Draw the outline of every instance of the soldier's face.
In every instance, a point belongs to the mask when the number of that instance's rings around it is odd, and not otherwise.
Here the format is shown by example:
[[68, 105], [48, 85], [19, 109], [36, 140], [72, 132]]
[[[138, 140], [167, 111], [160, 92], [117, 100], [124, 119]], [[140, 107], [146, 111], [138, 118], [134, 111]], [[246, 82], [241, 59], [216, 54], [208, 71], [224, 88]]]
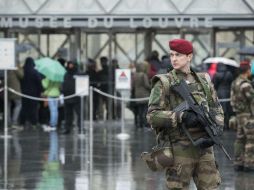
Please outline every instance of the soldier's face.
[[251, 69], [249, 69], [247, 74], [249, 79], [251, 79], [252, 74], [251, 73]]
[[172, 50], [170, 50], [169, 54], [171, 61], [171, 63], [174, 69], [179, 70], [186, 71], [184, 70], [189, 69], [191, 60], [192, 58], [192, 54], [186, 55], [187, 54], [182, 54]]

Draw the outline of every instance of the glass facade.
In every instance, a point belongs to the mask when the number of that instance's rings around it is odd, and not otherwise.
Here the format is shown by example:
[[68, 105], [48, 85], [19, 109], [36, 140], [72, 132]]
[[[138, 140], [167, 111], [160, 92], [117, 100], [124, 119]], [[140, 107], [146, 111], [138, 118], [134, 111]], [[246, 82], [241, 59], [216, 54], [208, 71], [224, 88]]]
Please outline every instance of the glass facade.
[[22, 1], [14, 0], [15, 1], [2, 0], [0, 8], [0, 37], [16, 37], [21, 45], [24, 43], [30, 44], [32, 48], [19, 54], [19, 58], [21, 63], [27, 55], [36, 58], [42, 56], [47, 56], [54, 57], [63, 56], [67, 59], [76, 59], [83, 64], [87, 58], [92, 58], [97, 59], [102, 56], [106, 56], [110, 59], [117, 58], [122, 68], [126, 68], [132, 62], [136, 63], [142, 61], [149, 55], [152, 50], [157, 50], [161, 56], [167, 54], [168, 50], [168, 40], [175, 38], [185, 38], [193, 42], [196, 53], [193, 61], [195, 65], [199, 65], [203, 59], [209, 56], [218, 56], [233, 57], [237, 60], [243, 59], [237, 53], [240, 47], [254, 45], [254, 3], [250, 0], [243, 1], [239, 0], [228, 1], [222, 0], [205, 2], [201, 0], [185, 1], [178, 2], [174, 1], [162, 0], [156, 3], [150, 0], [134, 1], [127, 0], [113, 1], [90, 1], [78, 0], [61, 3], [55, 0]]

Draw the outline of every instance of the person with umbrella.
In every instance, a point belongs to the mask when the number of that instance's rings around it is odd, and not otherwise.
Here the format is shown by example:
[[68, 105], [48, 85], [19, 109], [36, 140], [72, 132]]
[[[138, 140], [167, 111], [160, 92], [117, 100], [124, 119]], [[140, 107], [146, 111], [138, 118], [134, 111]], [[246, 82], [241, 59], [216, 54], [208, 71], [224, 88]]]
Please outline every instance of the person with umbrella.
[[45, 76], [45, 77], [42, 81], [42, 85], [44, 89], [43, 95], [48, 98], [48, 103], [50, 115], [49, 127], [43, 129], [47, 131], [56, 130], [57, 125], [58, 121], [58, 99], [57, 99], [60, 95], [60, 91], [61, 83], [63, 80], [64, 75], [66, 71], [62, 65], [57, 61], [49, 58], [43, 58], [36, 61], [35, 62], [37, 70]]
[[57, 99], [60, 95], [60, 91], [61, 83], [57, 81], [53, 81], [47, 78], [47, 77], [42, 80], [42, 85], [44, 89], [43, 95], [48, 98], [48, 103], [50, 114], [50, 119], [49, 124], [50, 126], [44, 130], [56, 130], [57, 125], [58, 121], [58, 99]]

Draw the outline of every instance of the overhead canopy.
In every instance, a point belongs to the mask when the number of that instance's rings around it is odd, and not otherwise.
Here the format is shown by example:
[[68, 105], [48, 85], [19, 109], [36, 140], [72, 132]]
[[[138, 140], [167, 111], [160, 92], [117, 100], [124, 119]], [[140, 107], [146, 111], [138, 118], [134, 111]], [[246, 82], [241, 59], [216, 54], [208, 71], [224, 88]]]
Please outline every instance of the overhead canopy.
[[156, 27], [162, 28], [173, 27], [179, 28], [184, 27], [196, 28], [203, 27], [207, 28], [216, 27], [254, 27], [254, 0], [221, 0], [215, 1], [193, 0], [159, 0], [155, 1], [147, 0], [76, 0], [71, 1], [61, 0], [10, 0], [1, 0], [0, 5], [0, 28], [6, 28], [19, 27], [23, 28], [30, 27], [35, 27], [39, 28], [48, 27], [64, 27], [68, 28], [73, 27], [81, 27], [94, 28], [101, 27], [105, 28], [122, 27], [134, 28], [141, 27], [147, 28]]

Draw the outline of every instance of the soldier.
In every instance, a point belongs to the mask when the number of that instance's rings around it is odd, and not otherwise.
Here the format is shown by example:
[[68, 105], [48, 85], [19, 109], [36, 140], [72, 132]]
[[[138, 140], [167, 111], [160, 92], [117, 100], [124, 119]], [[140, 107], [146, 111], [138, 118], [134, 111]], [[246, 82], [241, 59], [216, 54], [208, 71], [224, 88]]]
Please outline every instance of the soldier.
[[[191, 42], [183, 39], [175, 39], [170, 41], [169, 40], [170, 53], [169, 53], [173, 69], [164, 75], [167, 79], [167, 83], [162, 79], [161, 75], [156, 75], [152, 80], [152, 90], [150, 95], [148, 112], [147, 117], [149, 123], [155, 131], [160, 141], [167, 142], [172, 146], [172, 152], [174, 160], [172, 166], [166, 168], [166, 182], [168, 189], [187, 190], [191, 180], [193, 177], [194, 182], [199, 190], [213, 190], [217, 188], [221, 182], [220, 175], [215, 161], [213, 148], [210, 144], [207, 148], [201, 148], [193, 145], [187, 136], [183, 132], [180, 126], [184, 124], [192, 137], [196, 140], [207, 135], [201, 125], [195, 112], [189, 110], [181, 112], [174, 109], [183, 102], [179, 95], [170, 88], [176, 79], [185, 80], [192, 94], [197, 102], [204, 105], [205, 109], [210, 112], [217, 125], [222, 129], [224, 124], [223, 111], [220, 105], [215, 91], [208, 74], [206, 73], [195, 73], [190, 67], [191, 62], [193, 55], [193, 47]], [[166, 86], [168, 83], [169, 87]]]
[[240, 64], [240, 74], [233, 82], [231, 88], [231, 105], [233, 110], [236, 114], [237, 128], [237, 133], [236, 140], [234, 145], [235, 159], [234, 163], [234, 167], [236, 171], [240, 171], [245, 170], [245, 171], [254, 170], [254, 144], [253, 140], [254, 128], [254, 123], [253, 116], [254, 112], [253, 108], [254, 98], [254, 90], [249, 79], [251, 75], [250, 62], [248, 61], [242, 61]]

